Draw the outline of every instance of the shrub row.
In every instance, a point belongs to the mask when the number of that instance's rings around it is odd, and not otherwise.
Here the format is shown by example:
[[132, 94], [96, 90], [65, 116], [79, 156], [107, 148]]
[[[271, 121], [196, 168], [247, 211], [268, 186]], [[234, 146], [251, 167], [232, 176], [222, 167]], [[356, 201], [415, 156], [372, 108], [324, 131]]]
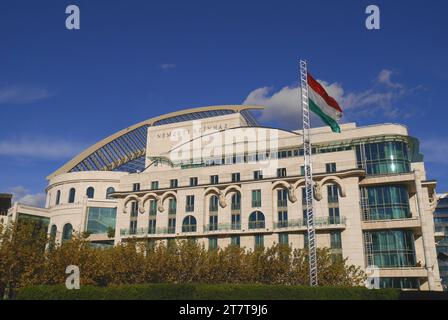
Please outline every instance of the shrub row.
[[69, 290], [59, 285], [46, 285], [26, 287], [19, 290], [16, 299], [21, 300], [337, 300], [385, 300], [398, 299], [401, 291], [393, 289], [369, 290], [363, 287], [319, 287], [315, 288], [300, 286], [241, 284], [143, 284], [141, 285], [124, 285], [103, 287], [93, 286], [83, 286], [78, 290]]

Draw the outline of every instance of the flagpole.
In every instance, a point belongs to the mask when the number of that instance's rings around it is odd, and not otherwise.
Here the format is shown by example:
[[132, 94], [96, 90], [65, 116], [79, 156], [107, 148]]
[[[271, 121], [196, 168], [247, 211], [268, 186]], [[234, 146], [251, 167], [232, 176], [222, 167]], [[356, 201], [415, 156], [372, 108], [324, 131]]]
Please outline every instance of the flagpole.
[[310, 286], [318, 286], [317, 263], [316, 242], [313, 205], [313, 189], [312, 166], [311, 158], [312, 152], [310, 137], [310, 115], [308, 95], [307, 62], [306, 60], [300, 60], [300, 70], [301, 92], [302, 121], [303, 123], [303, 140], [304, 158], [305, 180], [306, 212], [309, 259], [309, 268]]

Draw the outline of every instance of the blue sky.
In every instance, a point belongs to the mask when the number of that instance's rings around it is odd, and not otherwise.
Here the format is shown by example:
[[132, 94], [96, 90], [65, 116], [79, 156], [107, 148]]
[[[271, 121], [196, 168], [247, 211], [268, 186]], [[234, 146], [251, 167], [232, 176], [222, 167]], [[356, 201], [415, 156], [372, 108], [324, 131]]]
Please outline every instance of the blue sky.
[[[211, 105], [257, 102], [269, 105], [269, 109], [258, 116], [266, 124], [292, 128], [296, 126], [294, 119], [298, 58], [308, 58], [312, 72], [340, 102], [345, 110], [344, 121], [355, 121], [360, 125], [388, 122], [402, 123], [408, 126], [411, 134], [419, 138], [426, 158], [428, 177], [439, 180], [438, 191], [448, 191], [448, 152], [446, 120], [448, 116], [445, 94], [448, 77], [448, 50], [446, 16], [448, 3], [442, 0], [426, 1], [231, 1], [110, 1], [101, 0], [43, 1], [1, 0], [0, 8], [0, 192], [14, 191], [17, 198], [25, 198], [32, 202], [41, 202], [46, 184], [45, 177], [84, 148], [123, 128], [153, 116], [184, 108]], [[70, 4], [78, 5], [81, 12], [81, 30], [70, 31], [65, 28], [65, 7]], [[365, 28], [365, 7], [370, 4], [377, 4], [381, 11], [381, 29], [370, 31]]]

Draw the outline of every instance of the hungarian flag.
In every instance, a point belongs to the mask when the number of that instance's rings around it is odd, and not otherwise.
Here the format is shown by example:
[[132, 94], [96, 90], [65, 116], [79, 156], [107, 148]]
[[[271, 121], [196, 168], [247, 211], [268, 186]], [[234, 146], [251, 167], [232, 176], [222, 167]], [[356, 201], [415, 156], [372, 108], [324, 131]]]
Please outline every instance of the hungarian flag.
[[319, 116], [323, 122], [330, 126], [333, 132], [340, 133], [340, 128], [337, 122], [342, 116], [342, 110], [335, 99], [333, 97], [329, 96], [325, 89], [308, 73], [307, 75], [309, 92], [309, 104], [310, 110]]

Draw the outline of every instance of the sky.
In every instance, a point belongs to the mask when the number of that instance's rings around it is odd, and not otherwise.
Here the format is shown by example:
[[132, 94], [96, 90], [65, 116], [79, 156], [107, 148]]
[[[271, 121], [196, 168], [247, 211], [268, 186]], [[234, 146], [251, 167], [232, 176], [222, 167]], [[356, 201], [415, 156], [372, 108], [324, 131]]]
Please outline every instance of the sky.
[[[300, 125], [297, 105], [298, 59], [308, 59], [310, 71], [338, 101], [344, 110], [343, 121], [365, 125], [389, 122], [407, 125], [410, 134], [419, 139], [425, 159], [428, 179], [438, 179], [438, 192], [448, 191], [448, 162], [446, 86], [448, 82], [448, 28], [446, 20], [448, 2], [444, 0], [420, 1], [355, 1], [351, 0], [325, 1], [260, 1], [223, 1], [73, 0], [69, 1], [1, 0], [0, 5], [0, 192], [13, 192], [16, 200], [31, 204], [42, 205], [48, 175], [85, 148], [115, 132], [148, 118], [180, 109], [212, 105], [251, 103], [265, 105], [266, 110], [256, 115], [263, 124], [284, 128], [295, 129]], [[380, 8], [380, 30], [368, 30], [365, 26], [366, 8], [371, 3]], [[66, 7], [73, 4], [80, 8], [80, 30], [69, 30], [65, 28]], [[312, 126], [323, 124], [314, 118]]]

